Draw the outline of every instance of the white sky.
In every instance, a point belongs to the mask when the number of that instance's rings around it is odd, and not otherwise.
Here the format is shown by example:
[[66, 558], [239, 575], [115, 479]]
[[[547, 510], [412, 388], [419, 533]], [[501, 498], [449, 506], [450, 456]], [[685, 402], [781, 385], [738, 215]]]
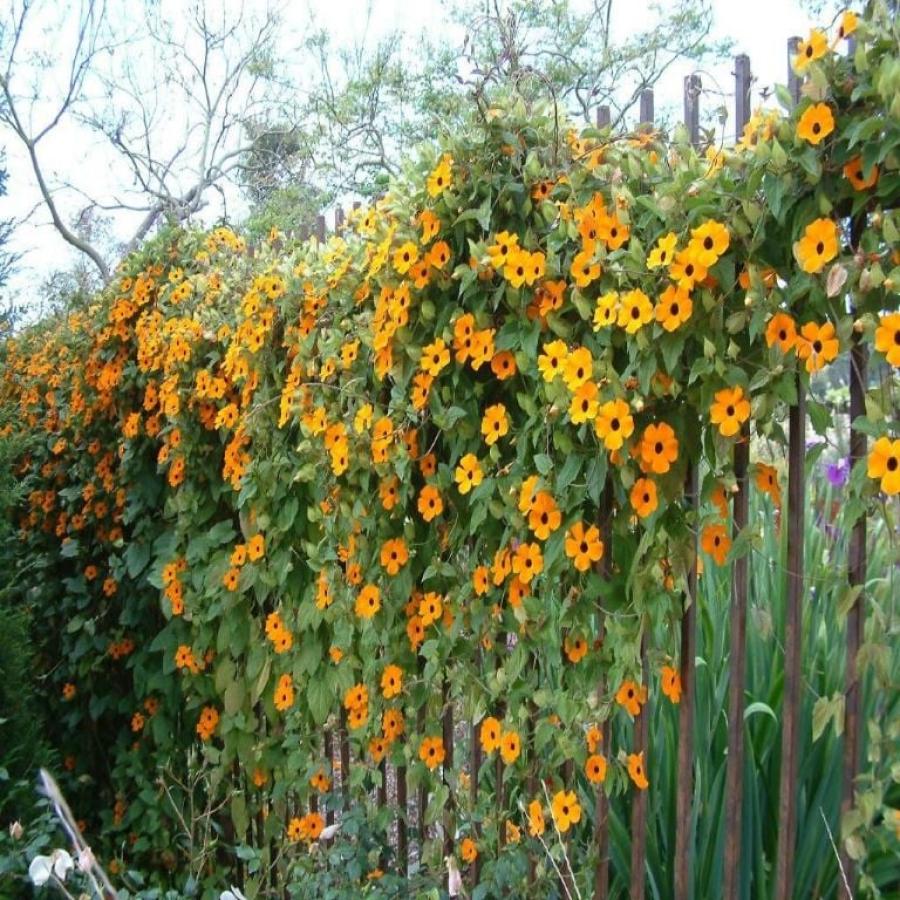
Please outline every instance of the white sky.
[[[0, 131], [0, 148], [5, 148], [9, 178], [9, 194], [0, 199], [0, 218], [28, 218], [16, 231], [12, 248], [24, 254], [20, 269], [5, 291], [19, 305], [34, 306], [38, 285], [51, 270], [69, 267], [75, 256], [49, 223], [49, 216], [42, 210], [28, 216], [39, 204], [39, 196], [26, 155], [13, 136]], [[791, 35], [806, 35], [813, 23], [795, 0], [713, 0], [715, 38], [732, 37], [736, 52], [749, 54], [755, 80], [751, 106], [759, 105], [759, 88], [785, 81], [787, 69], [786, 41]], [[397, 27], [414, 36], [424, 30], [433, 34], [439, 31], [449, 41], [460, 44], [463, 36], [447, 25], [439, 0], [372, 0], [372, 17], [366, 18], [366, 0], [290, 0], [284, 14], [286, 33], [302, 34], [311, 16], [340, 43], [349, 43], [368, 34], [374, 39]], [[104, 149], [83, 129], [74, 124], [48, 138], [41, 146], [41, 160], [52, 179], [78, 182], [93, 194], [110, 195], [122, 184]], [[705, 93], [700, 103], [706, 110], [726, 103], [733, 117], [733, 66], [730, 60], [701, 73]], [[680, 117], [683, 78], [693, 70], [690, 64], [673, 65], [656, 88], [656, 111], [667, 107]], [[650, 14], [647, 0], [622, 0], [613, 6], [616, 26], [623, 33], [642, 26]], [[84, 203], [75, 194], [67, 194], [61, 206], [72, 216]], [[123, 240], [134, 230], [133, 217], [118, 224]], [[142, 0], [118, 0], [114, 5], [121, 10]], [[246, 0], [245, 7], [264, 8], [266, 0]], [[188, 5], [177, 0], [163, 0], [175, 11]], [[734, 125], [732, 117], [726, 127], [726, 140], [733, 140]], [[218, 0], [227, 7], [239, 0]], [[294, 62], [302, 73], [302, 59]]]

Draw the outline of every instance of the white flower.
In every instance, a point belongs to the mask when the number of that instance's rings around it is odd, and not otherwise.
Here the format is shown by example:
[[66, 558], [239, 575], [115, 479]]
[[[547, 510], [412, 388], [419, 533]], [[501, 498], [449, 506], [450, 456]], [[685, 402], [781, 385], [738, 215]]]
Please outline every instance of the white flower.
[[24, 833], [24, 829], [21, 823], [18, 820], [13, 822], [9, 826], [9, 834], [13, 840], [17, 840], [21, 839]]
[[74, 863], [70, 854], [65, 849], [55, 849], [52, 855], [52, 861], [53, 872], [60, 881], [65, 881], [67, 874], [74, 869]]
[[240, 890], [240, 889], [232, 885], [230, 889], [222, 892], [220, 896], [219, 900], [248, 900]]
[[50, 877], [52, 860], [50, 856], [37, 855], [31, 862], [29, 866], [29, 878], [35, 886], [42, 886], [46, 884]]
[[65, 849], [55, 849], [50, 856], [39, 855], [34, 858], [29, 866], [29, 878], [35, 886], [44, 886], [53, 874], [59, 881], [65, 881], [68, 874], [75, 867], [71, 856]]

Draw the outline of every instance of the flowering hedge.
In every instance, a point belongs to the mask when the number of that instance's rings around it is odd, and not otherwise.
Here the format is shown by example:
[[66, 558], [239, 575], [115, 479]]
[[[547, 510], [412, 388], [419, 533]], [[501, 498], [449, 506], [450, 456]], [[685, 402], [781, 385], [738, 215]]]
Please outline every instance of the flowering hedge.
[[[760, 542], [752, 527], [732, 536], [729, 505], [735, 444], [754, 437], [753, 485], [776, 508], [782, 503], [778, 459], [787, 404], [856, 340], [864, 342], [892, 374], [869, 391], [866, 417], [855, 423], [872, 438], [870, 457], [851, 473], [844, 515], [882, 514], [881, 497], [900, 494], [900, 440], [889, 399], [900, 358], [900, 215], [900, 76], [895, 27], [878, 10], [870, 21], [846, 15], [834, 40], [816, 31], [801, 46], [794, 66], [805, 80], [800, 104], [754, 113], [737, 147], [697, 153], [681, 134], [568, 132], [551, 111], [513, 103], [492, 109], [409, 169], [373, 207], [355, 211], [345, 232], [324, 242], [294, 243], [277, 234], [253, 249], [229, 228], [166, 235], [125, 260], [114, 282], [85, 308], [6, 341], [1, 389], [8, 425], [41, 437], [17, 469], [32, 491], [21, 517], [22, 595], [42, 610], [45, 660], [67, 769], [113, 791], [102, 826], [131, 839], [116, 855], [155, 867], [183, 865], [171, 848], [179, 828], [155, 781], [159, 768], [181, 770], [185, 748], [198, 741], [207, 764], [239, 786], [220, 815], [225, 840], [267, 848], [319, 838], [326, 804], [338, 802], [322, 739], [344, 709], [354, 757], [348, 787], [361, 803], [383, 760], [408, 767], [410, 784], [428, 787], [430, 822], [454, 799], [460, 860], [496, 857], [500, 840], [529, 843], [554, 826], [588, 846], [596, 783], [612, 795], [647, 789], [655, 775], [627, 742], [612, 744], [602, 730], [611, 717], [636, 717], [651, 694], [679, 703], [678, 625], [699, 535], [700, 569], [729, 565]], [[446, 702], [476, 726], [486, 758], [474, 806], [464, 753], [448, 764], [441, 719]], [[684, 503], [686, 475], [696, 465], [701, 473], [700, 505]], [[823, 434], [832, 426], [828, 408], [810, 402], [812, 425]], [[438, 842], [425, 848], [424, 863], [441, 869]], [[649, 657], [650, 682], [642, 680], [642, 644]], [[560, 772], [574, 762], [576, 777], [564, 785]]]

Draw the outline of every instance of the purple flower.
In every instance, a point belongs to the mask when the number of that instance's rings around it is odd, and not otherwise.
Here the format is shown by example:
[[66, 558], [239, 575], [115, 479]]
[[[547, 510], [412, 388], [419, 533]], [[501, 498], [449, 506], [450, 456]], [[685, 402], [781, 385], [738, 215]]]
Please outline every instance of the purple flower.
[[847, 482], [849, 474], [849, 465], [847, 460], [842, 460], [836, 463], [827, 463], [825, 467], [827, 479], [832, 486], [838, 488], [843, 487]]

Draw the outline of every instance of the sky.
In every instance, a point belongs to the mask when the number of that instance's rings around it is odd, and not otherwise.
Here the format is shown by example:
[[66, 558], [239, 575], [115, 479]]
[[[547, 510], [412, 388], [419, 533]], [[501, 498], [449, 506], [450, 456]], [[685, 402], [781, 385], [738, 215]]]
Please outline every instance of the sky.
[[[0, 199], [0, 217], [19, 220], [11, 248], [23, 254], [18, 270], [5, 292], [19, 306], [31, 307], [36, 301], [37, 287], [51, 270], [69, 267], [76, 255], [55, 232], [42, 205], [26, 154], [13, 136], [0, 131], [0, 148], [4, 149], [9, 176], [9, 194]], [[374, 40], [398, 26], [410, 35], [440, 30], [446, 40], [460, 44], [465, 36], [447, 24], [440, 0], [372, 0], [370, 16], [365, 0], [293, 0], [284, 9], [284, 35], [302, 34], [312, 21], [329, 32], [338, 44], [351, 44], [367, 36]], [[760, 103], [760, 89], [785, 80], [787, 68], [786, 40], [793, 35], [805, 36], [814, 23], [796, 0], [713, 0], [714, 25], [712, 38], [733, 38], [735, 53], [749, 54], [754, 78], [752, 107]], [[54, 183], [70, 182], [94, 195], [112, 197], [128, 178], [109, 149], [77, 123], [66, 123], [40, 146], [41, 161]], [[733, 111], [734, 65], [728, 60], [700, 73], [704, 89], [702, 104], [706, 109], [725, 104]], [[690, 62], [671, 67], [656, 88], [656, 110], [668, 107], [677, 116], [681, 109], [683, 79], [695, 70]], [[614, 3], [617, 30], [622, 34], [647, 22], [650, 4], [644, 0], [629, 0]], [[47, 32], [36, 31], [33, 46], [65, 44], [66, 31], [49, 24]], [[59, 202], [65, 214], [73, 217], [84, 202], [76, 190], [65, 190]], [[122, 214], [113, 223], [114, 232], [124, 240], [134, 230], [137, 214]], [[171, 14], [174, 33], [179, 34], [179, 16], [187, 5], [181, 0], [154, 0], [163, 3]], [[59, 82], [64, 73], [51, 69], [48, 82], [46, 72], [35, 84], [37, 98]], [[164, 140], [166, 131], [184, 110], [165, 110], [159, 128]], [[246, 9], [262, 9], [269, 0], [243, 0]], [[112, 5], [121, 11], [142, 0], [114, 0]], [[232, 13], [240, 0], [212, 0]], [[293, 63], [302, 76], [303, 58], [295, 58]], [[728, 124], [726, 140], [733, 140], [733, 124]], [[139, 67], [153, 61], [137, 60]], [[577, 5], [589, 0], [572, 0]]]

